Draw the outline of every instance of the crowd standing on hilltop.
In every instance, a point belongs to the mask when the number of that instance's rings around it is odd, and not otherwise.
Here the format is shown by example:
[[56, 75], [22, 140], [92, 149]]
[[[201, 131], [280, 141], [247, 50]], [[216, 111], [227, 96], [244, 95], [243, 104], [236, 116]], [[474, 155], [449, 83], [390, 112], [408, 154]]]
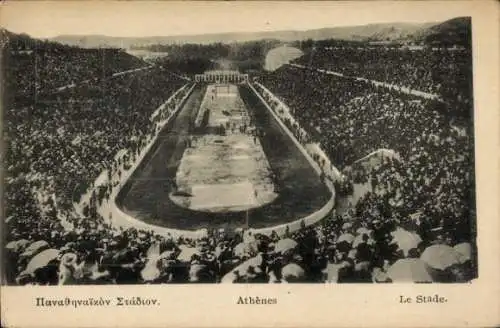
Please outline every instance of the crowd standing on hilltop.
[[[7, 90], [9, 94], [4, 113], [4, 139], [7, 145], [5, 155], [5, 213], [7, 232], [7, 242], [22, 240], [37, 241], [41, 240], [56, 241], [59, 233], [66, 231], [68, 224], [77, 228], [80, 218], [74, 212], [74, 205], [103, 171], [111, 172], [124, 162], [137, 155], [156, 128], [155, 123], [163, 117], [150, 118], [153, 112], [187, 82], [162, 69], [144, 70], [112, 77], [111, 74], [130, 70], [147, 65], [133, 57], [114, 51], [49, 49], [45, 51], [38, 49], [36, 54], [27, 50], [11, 52], [9, 60], [16, 64], [8, 66], [6, 76], [10, 83]], [[74, 83], [93, 76], [96, 80], [59, 91], [53, 88], [66, 83]], [[31, 89], [39, 77], [44, 86], [37, 89], [39, 93], [34, 97]], [[35, 69], [31, 64], [35, 61], [46, 63]], [[111, 191], [100, 189], [101, 199]], [[108, 56], [109, 65], [102, 61], [102, 56]]]
[[[434, 282], [468, 281], [474, 276], [471, 219], [474, 215], [473, 143], [471, 126], [445, 104], [407, 95], [353, 79], [328, 76], [315, 71], [286, 67], [261, 76], [260, 81], [289, 106], [293, 115], [310, 136], [309, 142], [317, 142], [348, 178], [343, 186], [337, 186], [340, 197], [351, 202], [347, 208], [325, 219], [318, 225], [282, 235], [253, 235], [248, 231], [208, 231], [207, 236], [195, 239], [159, 235], [146, 230], [116, 228], [94, 211], [76, 213], [74, 206], [102, 171], [114, 172], [119, 165], [134, 159], [157, 129], [151, 114], [186, 82], [157, 67], [111, 78], [111, 73], [139, 67], [139, 62], [128, 57], [107, 64], [95, 52], [72, 49], [52, 51], [13, 49], [8, 67], [10, 97], [4, 112], [5, 150], [5, 261], [7, 283], [24, 285], [71, 284], [220, 282], [224, 283], [361, 282]], [[426, 58], [399, 56], [391, 52], [386, 59], [396, 64], [383, 66], [393, 74], [383, 73], [369, 55], [355, 53], [341, 56], [349, 73], [386, 80], [391, 76], [390, 82], [467, 99], [460, 74], [462, 59], [444, 54], [437, 65], [426, 66]], [[395, 150], [401, 158], [382, 158], [378, 165], [364, 166], [355, 161], [380, 147]], [[91, 82], [55, 92], [56, 88], [87, 79]], [[426, 73], [406, 74], [416, 66], [425, 66]], [[446, 76], [446, 85], [437, 86], [438, 77]], [[101, 192], [106, 195], [113, 186], [108, 184]], [[424, 268], [419, 275], [412, 275], [415, 268]], [[453, 68], [445, 75], [446, 66]]]

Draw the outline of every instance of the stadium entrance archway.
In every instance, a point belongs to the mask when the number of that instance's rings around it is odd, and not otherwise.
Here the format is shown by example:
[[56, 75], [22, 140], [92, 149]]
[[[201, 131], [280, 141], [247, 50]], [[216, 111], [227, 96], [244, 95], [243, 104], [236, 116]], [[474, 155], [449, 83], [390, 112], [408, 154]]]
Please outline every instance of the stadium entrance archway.
[[214, 70], [210, 71], [207, 71], [202, 74], [195, 74], [195, 82], [219, 83], [246, 83], [249, 79], [248, 74], [242, 74], [238, 71], [232, 70]]

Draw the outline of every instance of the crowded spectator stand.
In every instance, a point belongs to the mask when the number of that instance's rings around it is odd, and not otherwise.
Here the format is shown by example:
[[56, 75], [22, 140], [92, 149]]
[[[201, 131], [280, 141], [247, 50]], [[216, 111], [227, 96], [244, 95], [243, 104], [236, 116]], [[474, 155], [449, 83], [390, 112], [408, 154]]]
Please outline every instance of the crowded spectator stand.
[[[261, 76], [257, 88], [300, 141], [316, 145], [346, 178], [335, 184], [342, 207], [315, 226], [304, 226], [297, 231], [266, 235], [240, 231], [206, 231], [200, 238], [168, 235], [134, 227], [114, 227], [99, 211], [99, 205], [107, 201], [120, 183], [120, 176], [136, 162], [163, 120], [175, 109], [176, 102], [169, 103], [156, 116], [154, 111], [187, 82], [159, 67], [111, 76], [117, 72], [137, 69], [135, 59], [114, 62], [120, 67], [103, 73], [101, 52], [62, 49], [52, 51], [16, 49], [22, 58], [19, 65], [8, 65], [12, 83], [4, 116], [7, 150], [5, 154], [5, 229], [6, 280], [11, 285], [189, 283], [399, 282], [449, 282], [470, 281], [475, 275], [474, 234], [471, 219], [475, 216], [473, 202], [474, 176], [472, 130], [463, 117], [471, 98], [463, 84], [470, 83], [463, 71], [463, 57], [445, 53], [430, 67], [424, 66], [428, 53], [415, 56], [399, 55], [389, 52], [380, 56], [397, 64], [383, 67], [390, 72], [384, 75], [371, 56], [339, 52], [339, 62], [349, 74], [397, 84], [459, 100], [442, 103], [353, 78], [287, 66]], [[357, 160], [381, 148], [396, 152], [398, 156], [380, 156], [381, 160], [365, 165]], [[427, 67], [423, 73], [407, 74], [416, 65]], [[75, 84], [56, 93], [44, 91]], [[328, 167], [327, 161], [317, 156], [317, 163]], [[450, 109], [450, 103], [461, 103], [459, 110]], [[40, 78], [32, 79], [34, 64]], [[75, 212], [75, 203], [88, 205]], [[105, 183], [95, 183], [99, 176]], [[91, 83], [75, 83], [90, 79]]]
[[[138, 153], [130, 154], [126, 152], [122, 152], [118, 158], [115, 158], [117, 165], [110, 171], [102, 172], [91, 187], [81, 198], [79, 203], [75, 203], [75, 209], [81, 215], [90, 208], [104, 218], [106, 222], [115, 227], [139, 227], [146, 230], [153, 231], [158, 234], [172, 236], [186, 236], [190, 235], [194, 238], [207, 234], [202, 231], [196, 231], [192, 233], [188, 231], [183, 231], [155, 226], [136, 219], [122, 211], [116, 204], [116, 200], [121, 190], [143, 160], [150, 151], [154, 144], [158, 135], [163, 128], [182, 106], [191, 93], [195, 86], [194, 84], [186, 84], [173, 93], [168, 100], [152, 113], [150, 118], [155, 126], [151, 134], [146, 137], [144, 145]], [[110, 191], [96, 201], [96, 196], [102, 188]]]
[[339, 73], [345, 76], [364, 78], [370, 80], [378, 81], [408, 89], [436, 95], [445, 100], [454, 103], [463, 103], [467, 106], [472, 106], [472, 53], [470, 48], [462, 47], [425, 47], [417, 49], [411, 49], [407, 47], [385, 47], [381, 46], [375, 47], [366, 46], [364, 47], [339, 47], [331, 48], [327, 47], [315, 48], [309, 53], [295, 61], [296, 64], [304, 65]]
[[[418, 247], [435, 243], [450, 246], [468, 243], [473, 239], [470, 221], [475, 213], [469, 209], [472, 195], [467, 192], [473, 182], [472, 147], [470, 126], [464, 125], [462, 117], [451, 117], [449, 108], [443, 108], [442, 102], [407, 94], [396, 89], [382, 87], [368, 81], [336, 75], [328, 75], [312, 70], [305, 70], [292, 67], [285, 67], [262, 77], [260, 82], [290, 106], [300, 125], [307, 128], [338, 166], [342, 168], [350, 183], [346, 186], [338, 186], [339, 193], [345, 192], [351, 208], [342, 215], [350, 221], [374, 221], [379, 225], [381, 220], [392, 224], [393, 229], [404, 229], [423, 237]], [[384, 155], [378, 165], [349, 165], [357, 162], [355, 158], [360, 158], [378, 148], [385, 148], [399, 152], [397, 158]], [[475, 269], [465, 268], [469, 275]], [[401, 124], [403, 119], [409, 123]]]

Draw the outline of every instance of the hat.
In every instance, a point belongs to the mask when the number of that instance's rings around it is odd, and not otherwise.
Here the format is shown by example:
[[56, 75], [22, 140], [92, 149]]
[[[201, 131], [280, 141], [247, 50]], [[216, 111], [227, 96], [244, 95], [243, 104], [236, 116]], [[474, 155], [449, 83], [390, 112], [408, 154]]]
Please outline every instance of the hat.
[[76, 262], [78, 258], [76, 254], [74, 253], [65, 253], [61, 258], [61, 263], [64, 265], [68, 265], [72, 264]]

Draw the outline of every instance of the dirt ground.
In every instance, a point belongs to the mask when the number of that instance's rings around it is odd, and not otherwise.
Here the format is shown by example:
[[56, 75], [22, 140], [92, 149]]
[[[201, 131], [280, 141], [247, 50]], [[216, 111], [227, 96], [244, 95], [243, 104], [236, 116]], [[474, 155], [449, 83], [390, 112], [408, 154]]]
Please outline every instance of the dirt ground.
[[255, 129], [249, 117], [248, 113], [236, 87], [232, 85], [227, 87], [219, 87], [216, 92], [214, 86], [209, 86], [200, 111], [211, 110], [207, 127], [215, 127], [224, 126], [226, 131], [224, 135], [210, 133], [193, 137], [191, 147], [186, 148], [176, 175], [176, 182], [178, 189], [190, 195], [189, 197], [171, 195], [171, 199], [176, 203], [191, 209], [204, 210], [212, 212], [239, 211], [261, 206], [274, 200], [277, 196], [271, 177], [271, 171], [265, 154], [260, 143], [259, 138], [255, 138], [252, 133]]

